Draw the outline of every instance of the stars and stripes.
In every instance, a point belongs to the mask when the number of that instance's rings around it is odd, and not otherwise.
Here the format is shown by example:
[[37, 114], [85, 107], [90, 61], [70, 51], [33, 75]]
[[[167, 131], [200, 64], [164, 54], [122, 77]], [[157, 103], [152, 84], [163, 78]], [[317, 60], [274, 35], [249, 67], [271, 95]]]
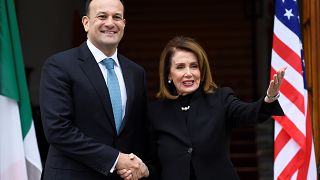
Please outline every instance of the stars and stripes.
[[273, 75], [276, 71], [282, 67], [287, 66], [286, 74], [281, 86], [279, 102], [286, 116], [274, 116], [275, 122], [274, 159], [274, 179], [278, 179], [317, 180], [317, 175], [313, 142], [312, 133], [312, 128], [310, 114], [308, 104], [308, 96], [305, 73], [302, 45], [300, 29], [300, 23], [298, 3], [296, 0], [275, 0], [276, 4], [275, 8], [273, 42], [271, 68], [270, 74]]

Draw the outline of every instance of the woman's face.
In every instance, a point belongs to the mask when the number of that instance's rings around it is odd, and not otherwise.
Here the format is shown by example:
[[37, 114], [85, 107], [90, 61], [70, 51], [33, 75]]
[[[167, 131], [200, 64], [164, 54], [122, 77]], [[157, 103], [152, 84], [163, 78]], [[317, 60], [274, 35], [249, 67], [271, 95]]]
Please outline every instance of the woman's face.
[[181, 50], [177, 50], [174, 54], [172, 58], [169, 76], [168, 79], [173, 81], [174, 84], [179, 95], [186, 95], [191, 93], [195, 91], [199, 88], [200, 82], [200, 71], [198, 61], [195, 55], [191, 52]]

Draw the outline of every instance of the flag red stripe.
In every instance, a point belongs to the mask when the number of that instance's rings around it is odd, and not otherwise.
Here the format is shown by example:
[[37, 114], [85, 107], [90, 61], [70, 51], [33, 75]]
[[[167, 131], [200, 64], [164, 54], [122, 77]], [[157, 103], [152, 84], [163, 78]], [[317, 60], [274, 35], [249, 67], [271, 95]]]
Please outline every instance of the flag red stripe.
[[275, 160], [281, 150], [285, 145], [286, 144], [287, 144], [290, 139], [290, 137], [286, 132], [284, 129], [282, 129], [276, 138], [274, 142], [274, 158]]
[[[278, 179], [282, 180], [293, 179], [293, 175], [296, 175], [295, 180], [317, 179], [317, 169], [315, 160], [311, 120], [308, 104], [308, 94], [305, 85], [305, 81], [306, 81], [302, 49], [300, 28], [299, 9], [297, 1], [293, 1], [275, 0], [274, 32], [273, 37], [273, 49], [271, 66], [282, 66], [287, 64], [289, 67], [285, 77], [286, 79], [281, 83], [280, 91], [284, 98], [280, 98], [279, 102], [285, 112], [286, 116], [282, 117], [276, 116], [274, 118], [280, 125], [282, 127], [276, 126], [275, 127], [276, 132], [280, 131], [275, 140], [275, 160], [274, 169], [276, 173], [274, 179]], [[279, 17], [283, 17], [283, 12], [288, 9], [295, 11], [291, 18], [277, 18]], [[274, 74], [275, 70], [271, 69], [270, 75]], [[303, 115], [299, 115], [300, 111]], [[289, 48], [294, 47], [294, 49]]]
[[298, 175], [297, 180], [303, 180], [307, 179], [309, 166], [310, 162], [311, 153], [312, 149], [312, 142], [313, 144], [312, 137], [312, 131], [311, 120], [309, 111], [307, 111], [306, 124], [307, 122], [306, 133], [307, 133], [306, 140], [306, 150], [304, 160], [304, 164], [299, 171]]
[[281, 86], [281, 93], [285, 95], [297, 108], [303, 115], [304, 113], [304, 98], [288, 81], [284, 80], [283, 79]]
[[[302, 94], [293, 86], [285, 79], [283, 79], [280, 89], [281, 93], [287, 97], [301, 112], [302, 113], [304, 114], [304, 98]], [[274, 68], [271, 68], [271, 74], [275, 74], [276, 72]]]
[[285, 44], [274, 34], [273, 35], [273, 50], [283, 59], [298, 72], [302, 75], [301, 59], [300, 59], [299, 55], [298, 55], [290, 48]]
[[278, 180], [286, 180], [290, 179], [290, 178], [298, 169], [302, 164], [304, 156], [303, 158], [303, 151], [301, 150], [300, 149], [298, 153], [297, 151], [297, 153], [291, 160], [283, 170], [281, 174], [278, 176]]
[[305, 138], [304, 134], [300, 131], [292, 121], [289, 120], [287, 116], [274, 116], [274, 118], [283, 128], [288, 134], [291, 138], [293, 138], [296, 143], [302, 148], [305, 146]]

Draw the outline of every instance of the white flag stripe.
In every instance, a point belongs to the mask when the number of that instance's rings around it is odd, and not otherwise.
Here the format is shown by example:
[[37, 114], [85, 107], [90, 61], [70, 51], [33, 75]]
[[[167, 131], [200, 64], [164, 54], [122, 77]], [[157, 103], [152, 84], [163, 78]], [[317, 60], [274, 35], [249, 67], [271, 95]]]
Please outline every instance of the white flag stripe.
[[287, 97], [282, 94], [281, 95], [279, 98], [279, 102], [283, 110], [286, 115], [296, 126], [301, 132], [305, 137], [306, 133], [305, 130], [306, 126], [305, 121], [304, 122], [305, 117], [297, 107], [291, 103], [291, 101], [287, 99]]
[[36, 137], [34, 125], [32, 120], [31, 128], [28, 132], [28, 133], [24, 139], [24, 146], [26, 154], [25, 155], [27, 160], [29, 161], [40, 170], [42, 168], [41, 164], [38, 163], [41, 162], [40, 156], [34, 156], [34, 152], [38, 152], [38, 145], [35, 137]]
[[[274, 130], [278, 134], [274, 147], [278, 154], [275, 158], [274, 167], [274, 179], [288, 179], [297, 180], [297, 178], [305, 180], [317, 180], [316, 164], [311, 154], [313, 153], [312, 135], [310, 126], [311, 120], [309, 116], [308, 95], [306, 88], [304, 85], [305, 80], [303, 56], [302, 50], [301, 33], [300, 34], [301, 25], [299, 15], [298, 1], [293, 1], [275, 0], [274, 33], [274, 37], [278, 37], [279, 41], [273, 41], [273, 50], [277, 50], [279, 54], [273, 51], [272, 54], [272, 67], [278, 68], [282, 65], [286, 64], [288, 68], [286, 71], [285, 79], [291, 85], [284, 88], [280, 88], [281, 94], [279, 101], [286, 116], [286, 118], [281, 119], [281, 117], [274, 116], [274, 118], [289, 136], [279, 136], [279, 130]], [[290, 18], [284, 18], [280, 21], [277, 17], [282, 17], [284, 12], [289, 9], [294, 12]], [[294, 141], [294, 138], [301, 133], [305, 135], [296, 139], [299, 143]], [[299, 152], [299, 158], [293, 159], [295, 152]], [[287, 144], [283, 146], [283, 141], [287, 142], [289, 137], [291, 138]], [[293, 67], [289, 66], [284, 61], [290, 63]], [[291, 124], [297, 128], [295, 128], [286, 125]], [[313, 177], [309, 177], [309, 173], [313, 173]], [[290, 99], [283, 94], [290, 95]], [[296, 103], [304, 103], [302, 104], [296, 105]], [[293, 165], [298, 165], [298, 167], [293, 167]], [[282, 56], [283, 60], [278, 56]], [[279, 128], [279, 126], [275, 126], [275, 128]]]
[[274, 131], [274, 138], [275, 140], [281, 131], [282, 130], [282, 126], [276, 121], [274, 123], [275, 130]]
[[[308, 180], [313, 180], [317, 179], [317, 177], [316, 173], [313, 173], [318, 171], [316, 165], [315, 153], [314, 146], [314, 142], [312, 137], [311, 141], [312, 140], [311, 148], [310, 161], [309, 166], [308, 170], [309, 169], [307, 177]], [[308, 91], [306, 90], [304, 91], [305, 95], [305, 102], [307, 102], [305, 105], [306, 111], [307, 113], [311, 113], [309, 112], [308, 111]], [[311, 132], [312, 134], [312, 129], [310, 130]], [[311, 124], [313, 123], [311, 122], [310, 122]]]
[[[274, 177], [277, 177], [279, 176], [286, 166], [292, 159], [295, 156], [299, 149], [299, 147], [296, 142], [292, 139], [291, 138], [288, 142], [279, 153], [274, 162], [274, 163], [278, 165], [278, 169], [277, 167], [274, 171]], [[276, 179], [278, 178], [274, 178]]]
[[[310, 180], [316, 180], [317, 178], [317, 177], [316, 173], [313, 173], [318, 171], [316, 165], [315, 167], [316, 158], [315, 160], [315, 155], [314, 146], [312, 145], [311, 153], [310, 161], [309, 165], [309, 169], [307, 179]], [[313, 140], [312, 139], [312, 143], [313, 145], [314, 144]]]
[[308, 100], [309, 102], [308, 97], [308, 92], [305, 88], [304, 90], [304, 99], [305, 105], [304, 103], [305, 112], [309, 111], [308, 110]]
[[291, 178], [289, 179], [293, 180], [296, 180], [297, 178], [298, 173], [299, 171], [298, 170], [296, 171], [295, 172]]
[[0, 180], [27, 180], [27, 168], [26, 170], [24, 151], [22, 134], [21, 129], [16, 127], [21, 127], [20, 117], [19, 112], [19, 108], [17, 102], [4, 96], [0, 95], [0, 143], [2, 147], [5, 146], [5, 148], [1, 148], [0, 155], [1, 164], [0, 169], [1, 169], [0, 173]]
[[1, 173], [0, 178], [2, 180], [32, 180], [27, 178], [26, 173], [25, 169], [26, 169], [25, 163], [25, 159], [22, 159], [16, 162], [12, 162], [7, 170], [7, 171]]
[[287, 67], [286, 72], [286, 74], [284, 78], [286, 80], [294, 87], [295, 87], [298, 92], [302, 95], [304, 94], [303, 79], [302, 75], [301, 77], [301, 72], [298, 72], [284, 60], [273, 50], [272, 51], [272, 57], [273, 61], [271, 62], [271, 66], [276, 70], [286, 66]]
[[277, 37], [281, 37], [282, 38], [278, 38], [285, 44], [300, 57], [301, 51], [301, 46], [299, 42], [300, 42], [299, 37], [282, 23], [281, 20], [280, 22], [276, 16], [274, 18], [274, 33]]

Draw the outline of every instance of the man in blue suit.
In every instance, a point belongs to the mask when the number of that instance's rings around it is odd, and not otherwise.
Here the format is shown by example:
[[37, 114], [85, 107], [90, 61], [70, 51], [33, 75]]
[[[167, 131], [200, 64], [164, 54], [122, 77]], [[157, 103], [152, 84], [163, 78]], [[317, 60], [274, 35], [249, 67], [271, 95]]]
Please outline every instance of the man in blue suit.
[[[115, 171], [127, 168], [129, 175], [128, 179], [138, 179], [149, 176], [149, 170], [142, 160], [145, 160], [147, 151], [146, 118], [147, 101], [145, 77], [144, 69], [119, 53], [117, 47], [124, 34], [125, 23], [124, 14], [124, 6], [120, 0], [88, 0], [86, 7], [86, 15], [81, 19], [88, 39], [78, 47], [56, 54], [48, 58], [43, 66], [40, 85], [40, 103], [41, 113], [45, 135], [50, 145], [43, 176], [45, 180], [57, 179], [96, 180], [110, 180], [121, 179]], [[111, 74], [105, 65], [105, 60], [111, 60], [113, 65], [112, 71], [116, 74]], [[112, 90], [111, 85], [116, 85], [118, 91], [116, 96]], [[116, 75], [116, 81], [108, 82], [110, 77]]]

